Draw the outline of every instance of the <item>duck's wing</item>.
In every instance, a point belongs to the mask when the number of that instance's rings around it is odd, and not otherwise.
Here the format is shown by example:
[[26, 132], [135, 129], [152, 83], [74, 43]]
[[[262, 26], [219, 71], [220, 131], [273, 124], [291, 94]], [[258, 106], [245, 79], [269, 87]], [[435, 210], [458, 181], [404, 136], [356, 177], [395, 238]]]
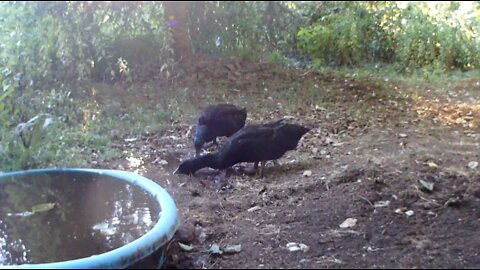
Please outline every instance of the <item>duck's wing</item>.
[[272, 142], [272, 136], [274, 135], [274, 131], [268, 128], [248, 127], [249, 128], [244, 128], [235, 133], [219, 151], [217, 155], [218, 162], [223, 164], [228, 167], [241, 162], [254, 162], [259, 160], [263, 160], [268, 153], [269, 146]]

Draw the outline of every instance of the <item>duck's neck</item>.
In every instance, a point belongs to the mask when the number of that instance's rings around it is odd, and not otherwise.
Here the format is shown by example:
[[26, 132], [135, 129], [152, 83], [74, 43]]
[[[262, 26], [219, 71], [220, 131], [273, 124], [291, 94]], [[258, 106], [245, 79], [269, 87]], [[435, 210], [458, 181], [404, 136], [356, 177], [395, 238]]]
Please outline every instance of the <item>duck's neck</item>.
[[192, 168], [195, 172], [196, 171], [205, 167], [209, 167], [211, 168], [218, 169], [218, 163], [215, 154], [210, 153], [194, 158], [192, 161]]

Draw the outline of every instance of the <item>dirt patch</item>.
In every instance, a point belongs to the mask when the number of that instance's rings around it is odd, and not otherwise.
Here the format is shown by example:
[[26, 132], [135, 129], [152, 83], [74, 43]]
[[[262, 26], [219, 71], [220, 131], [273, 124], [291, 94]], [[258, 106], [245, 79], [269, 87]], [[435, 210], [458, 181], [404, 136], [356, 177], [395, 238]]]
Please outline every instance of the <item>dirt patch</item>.
[[[121, 140], [117, 143], [139, 160], [136, 164], [126, 157], [97, 166], [137, 172], [165, 187], [175, 200], [182, 219], [181, 226], [168, 250], [167, 267], [172, 268], [472, 268], [480, 266], [480, 236], [477, 232], [480, 220], [480, 169], [467, 166], [472, 161], [480, 161], [479, 133], [477, 111], [456, 105], [455, 96], [451, 96], [448, 105], [441, 103], [441, 97], [429, 96], [423, 104], [429, 108], [419, 112], [418, 103], [399, 97], [404, 90], [365, 81], [354, 81], [296, 71], [287, 75], [310, 86], [321, 83], [322, 102], [336, 105], [325, 108], [312, 101], [311, 97], [319, 93], [293, 89], [289, 95], [282, 96], [285, 80], [278, 84], [279, 74], [268, 75], [263, 66], [249, 66], [244, 63], [215, 62], [234, 85], [238, 76], [252, 83], [238, 90], [224, 93], [222, 100], [245, 101], [248, 109], [248, 124], [287, 117], [291, 121], [315, 127], [299, 142], [298, 150], [288, 152], [276, 165], [268, 163], [264, 178], [257, 178], [252, 172], [253, 164], [238, 164], [228, 173], [207, 169], [200, 170], [195, 177], [171, 174], [181, 161], [194, 155], [192, 136], [195, 120], [192, 114], [171, 123], [170, 128], [161, 134], [151, 134], [128, 143]], [[207, 70], [192, 66], [196, 73], [188, 72], [184, 84], [209, 83], [216, 72], [214, 66]], [[215, 243], [223, 249], [228, 245], [242, 245], [239, 253], [216, 255], [207, 250]], [[196, 102], [217, 94], [211, 86], [186, 96]], [[463, 119], [465, 124], [449, 124], [442, 121], [444, 113]], [[345, 228], [339, 227], [347, 218], [356, 219], [355, 225]], [[291, 242], [304, 245], [303, 250], [290, 251], [288, 247]], [[268, 92], [258, 87], [266, 77], [277, 83], [267, 83]], [[433, 191], [425, 190], [420, 180], [433, 185]], [[192, 246], [192, 251], [183, 251], [178, 243]], [[167, 89], [160, 93], [152, 93], [147, 99], [166, 94]], [[286, 106], [296, 99], [302, 106]], [[216, 151], [215, 146], [209, 146], [206, 151]], [[303, 176], [306, 170], [312, 171], [311, 175]], [[134, 95], [143, 96], [140, 89]]]

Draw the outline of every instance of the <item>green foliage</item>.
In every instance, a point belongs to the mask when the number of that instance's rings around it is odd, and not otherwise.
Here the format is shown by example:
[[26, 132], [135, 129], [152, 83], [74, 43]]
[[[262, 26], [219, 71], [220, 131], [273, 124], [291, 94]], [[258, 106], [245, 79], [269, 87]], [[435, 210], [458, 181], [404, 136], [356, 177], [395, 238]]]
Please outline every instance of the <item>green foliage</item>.
[[[107, 115], [95, 103], [94, 97], [81, 99], [72, 85], [91, 80], [113, 82], [120, 79], [135, 83], [139, 79], [154, 79], [172, 63], [170, 46], [171, 36], [166, 27], [163, 8], [160, 2], [0, 2], [0, 171], [47, 166], [81, 166], [91, 160], [93, 154], [106, 159], [116, 154], [109, 146], [116, 130], [121, 130], [128, 136], [161, 131], [168, 120], [186, 112], [178, 100], [186, 100], [188, 88], [180, 88], [175, 91], [176, 99], [167, 98], [140, 107], [128, 108], [128, 113], [120, 118], [116, 115]], [[235, 57], [254, 60], [261, 59], [271, 64], [292, 65], [291, 57], [300, 52], [315, 65], [325, 71], [341, 68], [368, 68], [382, 74], [404, 72], [436, 79], [449, 70], [477, 70], [480, 63], [478, 32], [480, 28], [479, 3], [473, 3], [470, 9], [461, 9], [467, 3], [455, 2], [432, 4], [424, 2], [359, 1], [353, 2], [310, 2], [270, 1], [236, 2], [202, 1], [189, 3], [189, 31], [194, 51], [226, 57]], [[334, 104], [331, 100], [323, 99], [323, 93], [313, 85], [305, 97], [290, 100], [295, 107], [310, 99], [325, 104]], [[46, 129], [41, 123], [44, 115], [50, 115], [53, 121]], [[34, 116], [39, 116], [38, 122], [27, 124]], [[289, 90], [277, 93], [289, 95]]]
[[395, 63], [400, 70], [409, 72], [421, 68], [441, 73], [454, 68], [469, 69], [477, 67], [479, 63], [479, 45], [475, 38], [475, 20], [469, 20], [454, 12], [459, 8], [459, 3], [445, 4], [439, 4], [435, 9], [422, 2], [409, 3], [404, 7], [399, 7], [398, 2], [359, 2], [323, 2], [310, 6], [310, 25], [299, 30], [298, 35], [299, 44], [305, 54], [312, 58], [316, 65], [356, 65], [374, 62]]
[[355, 2], [323, 2], [322, 5], [317, 6], [313, 16], [315, 19], [310, 26], [301, 28], [298, 33], [299, 44], [303, 51], [316, 60], [315, 63], [319, 65], [327, 64], [332, 65], [356, 65], [364, 61], [378, 60], [390, 62], [395, 48], [395, 42], [389, 34], [396, 22], [395, 16], [398, 14], [398, 9], [394, 3], [389, 4], [381, 3], [375, 5], [371, 3]]
[[[144, 37], [148, 36], [148, 46], [155, 49], [135, 53], [138, 59], [129, 56], [128, 60], [142, 62], [146, 58], [151, 61], [167, 61], [170, 38], [163, 22], [163, 10], [160, 4], [155, 2], [1, 2], [0, 7], [0, 64], [3, 70], [0, 75], [3, 91], [13, 88], [18, 89], [24, 89], [28, 87], [40, 87], [54, 82], [71, 83], [91, 78], [92, 73], [107, 73], [111, 76], [119, 73], [117, 62], [122, 55], [122, 40], [135, 40], [139, 38], [138, 44], [146, 41]], [[139, 49], [147, 46], [134, 46]]]
[[0, 126], [0, 171], [8, 171], [44, 167], [72, 167], [85, 166], [90, 159], [92, 153], [102, 153], [102, 158], [108, 158], [114, 155], [110, 148], [110, 138], [97, 130], [86, 133], [84, 127], [87, 123], [83, 121], [82, 110], [78, 108], [70, 97], [69, 91], [58, 91], [52, 90], [46, 94], [40, 91], [21, 95], [15, 94], [10, 98], [6, 98], [5, 107], [6, 116], [2, 118], [4, 124]]
[[279, 50], [285, 53], [295, 51], [296, 47], [296, 33], [305, 20], [299, 10], [306, 3], [285, 1], [240, 1], [236, 2], [208, 1], [201, 1], [190, 6], [190, 28], [192, 43], [196, 51], [205, 52], [222, 56], [259, 57], [264, 53]]
[[402, 13], [402, 28], [396, 36], [398, 43], [398, 50], [396, 56], [397, 61], [410, 70], [425, 67], [429, 67], [437, 69], [441, 72], [455, 68], [470, 69], [478, 65], [478, 46], [471, 29], [462, 24], [461, 20], [448, 10], [440, 10], [441, 16], [432, 16], [425, 12], [426, 8], [421, 5], [409, 5]]
[[265, 59], [267, 63], [272, 64], [277, 64], [283, 66], [289, 66], [293, 64], [292, 61], [277, 51], [275, 51], [266, 55]]
[[[112, 143], [122, 143], [125, 137], [145, 135], [164, 131], [166, 124], [178, 115], [179, 107], [187, 107], [186, 103], [180, 105], [173, 97], [160, 102], [153, 100], [140, 106], [132, 105], [112, 113], [110, 107], [97, 104], [96, 95], [89, 96], [85, 94], [79, 95], [79, 89], [62, 88], [43, 91], [27, 92], [20, 95], [17, 91], [4, 100], [6, 116], [1, 120], [9, 124], [0, 125], [0, 171], [12, 171], [22, 169], [53, 167], [78, 167], [91, 166], [92, 161], [100, 162], [120, 157], [122, 153], [112, 147]], [[110, 91], [114, 96], [118, 89], [105, 84], [106, 89], [101, 92]], [[48, 126], [43, 127], [46, 119], [51, 119]], [[185, 98], [176, 95], [178, 99], [187, 102]]]
[[[353, 2], [354, 8], [345, 8], [338, 14], [333, 10], [327, 13], [320, 19], [321, 23], [316, 24], [310, 28], [301, 28], [298, 34], [299, 38], [300, 46], [310, 53], [310, 56], [317, 60], [317, 64], [321, 64], [325, 63], [329, 64], [352, 65], [359, 63], [364, 58], [365, 46], [366, 45], [363, 41], [367, 38], [365, 28], [369, 23], [369, 18], [356, 18], [364, 14], [358, 9], [363, 7]], [[357, 22], [363, 19], [362, 25]], [[345, 3], [345, 5], [350, 5], [350, 3]]]

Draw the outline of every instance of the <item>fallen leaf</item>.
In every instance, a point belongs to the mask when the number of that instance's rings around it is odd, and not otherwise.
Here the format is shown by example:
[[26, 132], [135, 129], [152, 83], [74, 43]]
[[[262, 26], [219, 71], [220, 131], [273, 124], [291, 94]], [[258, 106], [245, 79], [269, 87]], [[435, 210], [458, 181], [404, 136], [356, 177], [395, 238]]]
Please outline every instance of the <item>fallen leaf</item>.
[[50, 210], [54, 208], [56, 204], [57, 203], [42, 203], [44, 204], [39, 204], [32, 207], [32, 212], [34, 213], [45, 212]]
[[438, 168], [438, 165], [432, 161], [428, 161], [430, 162], [427, 162], [427, 165], [431, 168]]
[[346, 228], [353, 227], [356, 225], [357, 219], [353, 218], [347, 218], [343, 223], [339, 225], [341, 229], [342, 228]]
[[422, 189], [432, 192], [434, 188], [434, 183], [429, 182], [419, 179], [418, 181], [420, 184]]
[[193, 250], [193, 246], [184, 244], [180, 242], [178, 242], [179, 245], [182, 250], [188, 252]]
[[250, 208], [246, 211], [249, 212], [253, 212], [261, 209], [261, 207], [259, 206], [255, 206]]

